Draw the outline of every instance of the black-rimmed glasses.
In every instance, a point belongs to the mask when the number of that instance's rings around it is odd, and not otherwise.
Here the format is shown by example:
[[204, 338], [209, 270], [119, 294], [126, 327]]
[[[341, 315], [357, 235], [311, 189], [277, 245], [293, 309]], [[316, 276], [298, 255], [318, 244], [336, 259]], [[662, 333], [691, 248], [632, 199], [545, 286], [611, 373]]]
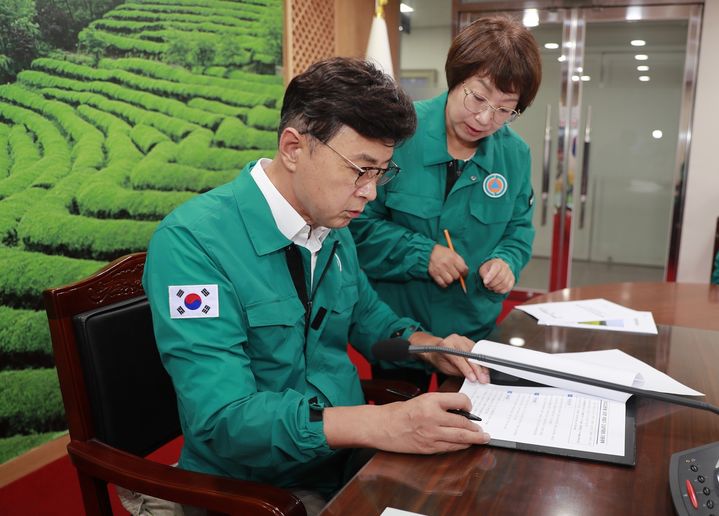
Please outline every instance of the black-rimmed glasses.
[[387, 168], [371, 167], [361, 167], [357, 165], [329, 144], [316, 137], [315, 138], [339, 156], [353, 168], [355, 169], [357, 176], [355, 182], [355, 186], [359, 188], [364, 186], [376, 180], [376, 184], [379, 186], [386, 184], [398, 175], [400, 171], [400, 167], [390, 160]]
[[519, 116], [519, 112], [513, 109], [505, 107], [494, 107], [487, 98], [467, 88], [466, 85], [463, 85], [465, 95], [464, 100], [464, 106], [467, 110], [476, 115], [490, 109], [492, 110], [492, 119], [495, 124], [505, 124], [513, 122]]

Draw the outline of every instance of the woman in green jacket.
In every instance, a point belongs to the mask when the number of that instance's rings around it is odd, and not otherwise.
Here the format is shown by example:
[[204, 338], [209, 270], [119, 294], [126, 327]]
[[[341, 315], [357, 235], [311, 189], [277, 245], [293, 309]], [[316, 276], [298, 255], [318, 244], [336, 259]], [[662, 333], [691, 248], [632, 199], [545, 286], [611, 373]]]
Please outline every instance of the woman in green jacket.
[[541, 80], [541, 62], [536, 40], [522, 24], [507, 17], [492, 17], [478, 20], [461, 32], [451, 44], [445, 67], [449, 91], [435, 98], [415, 103], [419, 127], [414, 136], [395, 149], [393, 159], [404, 171], [394, 181], [378, 189], [378, 196], [350, 226], [358, 251], [361, 264], [381, 298], [398, 312], [413, 317], [436, 334], [458, 333], [476, 340], [486, 337], [493, 328], [502, 304], [531, 255], [534, 230], [532, 225], [533, 195], [531, 184], [529, 147], [509, 126], [533, 101]]

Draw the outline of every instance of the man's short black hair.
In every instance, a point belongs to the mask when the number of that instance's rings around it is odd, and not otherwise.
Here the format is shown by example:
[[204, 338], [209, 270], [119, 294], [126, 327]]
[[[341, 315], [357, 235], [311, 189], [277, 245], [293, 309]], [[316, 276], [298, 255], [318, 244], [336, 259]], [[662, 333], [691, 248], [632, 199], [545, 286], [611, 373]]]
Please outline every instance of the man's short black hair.
[[278, 135], [287, 127], [293, 127], [302, 133], [308, 133], [326, 143], [344, 126], [348, 126], [366, 138], [380, 140], [390, 145], [395, 145], [411, 136], [416, 128], [416, 116], [411, 100], [390, 76], [377, 69], [372, 63], [361, 59], [337, 57], [316, 62], [305, 71], [292, 79], [285, 92]]

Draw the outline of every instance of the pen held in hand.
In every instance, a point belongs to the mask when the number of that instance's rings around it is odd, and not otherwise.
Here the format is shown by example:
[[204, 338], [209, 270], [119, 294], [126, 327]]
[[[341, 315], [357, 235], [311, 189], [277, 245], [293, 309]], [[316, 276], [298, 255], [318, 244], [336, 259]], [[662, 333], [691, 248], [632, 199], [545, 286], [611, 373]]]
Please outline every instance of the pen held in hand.
[[[448, 247], [452, 252], [456, 252], [452, 243], [450, 235], [447, 229], [444, 229], [444, 235], [448, 245]], [[465, 282], [463, 276], [459, 275], [459, 281], [462, 289], [466, 296], [467, 290]]]
[[475, 421], [482, 421], [482, 418], [462, 409], [448, 409], [447, 412], [460, 415], [470, 420]]
[[[482, 418], [462, 409], [448, 409], [447, 412], [460, 415], [470, 420], [475, 421], [482, 421]], [[403, 392], [388, 387], [384, 389], [390, 393], [396, 395], [405, 399], [411, 399], [415, 397]]]

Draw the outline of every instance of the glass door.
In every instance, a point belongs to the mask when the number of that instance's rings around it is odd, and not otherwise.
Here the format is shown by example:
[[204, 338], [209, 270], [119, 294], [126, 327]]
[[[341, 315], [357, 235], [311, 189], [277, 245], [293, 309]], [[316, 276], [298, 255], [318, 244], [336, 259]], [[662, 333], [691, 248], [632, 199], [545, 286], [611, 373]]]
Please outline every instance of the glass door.
[[[532, 30], [543, 53], [543, 83], [533, 104], [512, 126], [531, 146], [533, 158], [532, 172], [536, 203], [534, 222], [537, 232], [531, 261], [522, 274], [518, 290], [549, 290], [596, 283], [674, 280], [684, 195], [685, 174], [698, 49], [701, 5], [515, 10], [504, 12], [534, 22]], [[488, 12], [463, 12], [461, 6], [458, 18], [460, 28]], [[518, 2], [507, 3], [510, 9], [516, 9]]]

